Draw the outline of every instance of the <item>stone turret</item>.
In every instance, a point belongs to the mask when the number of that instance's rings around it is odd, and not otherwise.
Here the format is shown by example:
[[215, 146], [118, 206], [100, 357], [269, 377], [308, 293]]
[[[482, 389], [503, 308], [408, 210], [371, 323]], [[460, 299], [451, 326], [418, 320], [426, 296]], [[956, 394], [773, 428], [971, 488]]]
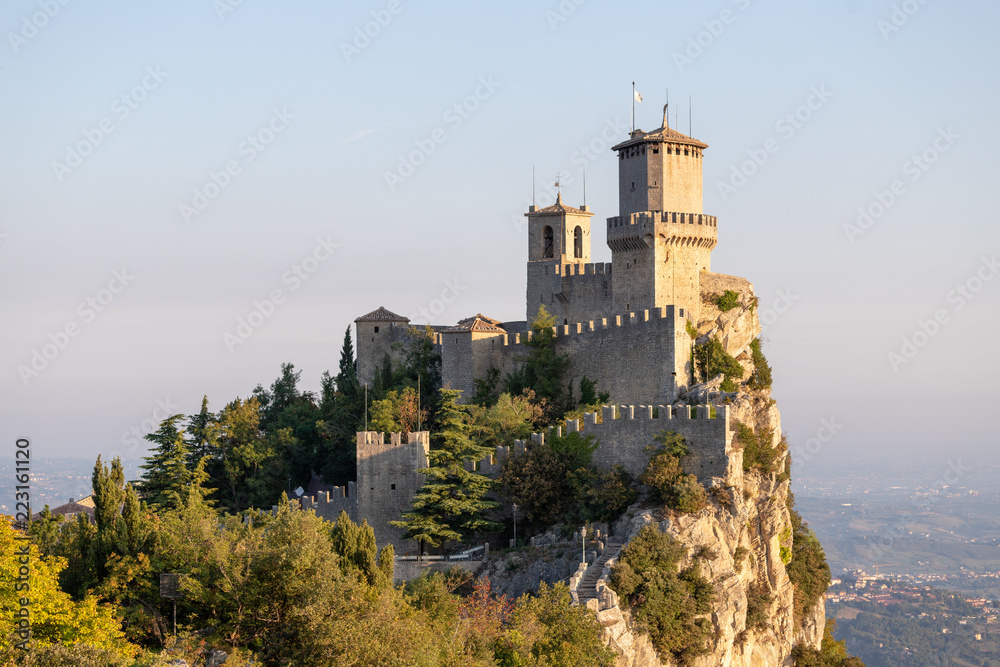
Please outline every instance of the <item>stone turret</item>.
[[619, 157], [619, 215], [607, 219], [608, 244], [612, 251], [614, 271], [612, 287], [614, 312], [627, 312], [675, 304], [696, 320], [700, 307], [700, 273], [710, 271], [710, 254], [717, 242], [717, 220], [703, 214], [702, 185], [702, 155], [708, 145], [665, 126], [648, 133], [638, 130], [631, 132], [629, 139], [613, 147]]

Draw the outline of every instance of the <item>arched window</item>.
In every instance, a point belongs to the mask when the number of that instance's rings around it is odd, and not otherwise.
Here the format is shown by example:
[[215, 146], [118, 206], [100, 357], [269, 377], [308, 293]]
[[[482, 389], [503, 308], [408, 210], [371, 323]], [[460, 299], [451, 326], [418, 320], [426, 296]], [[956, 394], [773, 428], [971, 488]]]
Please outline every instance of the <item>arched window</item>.
[[582, 229], [580, 226], [576, 226], [574, 233], [574, 258], [583, 258], [583, 246]]
[[553, 258], [554, 256], [553, 240], [554, 240], [553, 230], [551, 226], [545, 226], [543, 230], [543, 258]]

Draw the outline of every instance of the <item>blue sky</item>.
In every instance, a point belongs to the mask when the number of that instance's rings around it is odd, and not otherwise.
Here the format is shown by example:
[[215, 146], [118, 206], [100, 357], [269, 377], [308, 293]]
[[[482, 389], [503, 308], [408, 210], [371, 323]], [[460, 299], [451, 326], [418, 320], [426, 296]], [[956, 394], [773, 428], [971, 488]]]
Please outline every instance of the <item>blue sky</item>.
[[[847, 451], [945, 456], [963, 449], [992, 455], [997, 438], [986, 417], [999, 367], [996, 346], [1000, 318], [995, 199], [999, 7], [986, 1], [660, 2], [351, 3], [184, 0], [170, 3], [10, 1], [0, 11], [0, 184], [0, 441], [30, 436], [36, 456], [141, 455], [133, 435], [154, 412], [196, 410], [204, 393], [214, 408], [275, 378], [283, 361], [296, 364], [306, 389], [317, 389], [322, 371], [335, 368], [345, 326], [380, 305], [418, 320], [422, 308], [444, 324], [480, 312], [502, 319], [523, 318], [526, 246], [523, 219], [536, 169], [539, 204], [547, 204], [558, 173], [569, 203], [580, 203], [585, 165], [588, 202], [599, 220], [617, 213], [616, 164], [609, 147], [628, 132], [632, 80], [645, 99], [636, 109], [639, 128], [657, 128], [667, 86], [684, 132], [692, 97], [694, 135], [710, 145], [705, 158], [705, 211], [720, 218], [712, 270], [749, 277], [759, 294], [784, 427], [794, 448], [816, 437], [808, 466]], [[256, 309], [260, 326], [242, 343], [225, 342]], [[51, 357], [37, 375], [22, 372], [46, 344]], [[597, 223], [594, 260], [611, 261]], [[875, 214], [858, 227], [859, 208]]]

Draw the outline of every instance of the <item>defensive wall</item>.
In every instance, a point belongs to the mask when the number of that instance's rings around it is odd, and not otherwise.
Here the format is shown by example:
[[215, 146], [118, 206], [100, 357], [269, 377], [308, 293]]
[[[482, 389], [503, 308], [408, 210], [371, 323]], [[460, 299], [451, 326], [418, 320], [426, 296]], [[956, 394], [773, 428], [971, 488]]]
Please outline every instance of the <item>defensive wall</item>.
[[[690, 338], [686, 329], [684, 308], [665, 307], [553, 327], [557, 350], [570, 358], [570, 365], [567, 375], [577, 393], [583, 376], [596, 382], [599, 392], [608, 392], [617, 401], [628, 403], [651, 401], [671, 403], [688, 384], [690, 376]], [[463, 392], [463, 400], [468, 401], [475, 391], [475, 379], [484, 377], [491, 367], [497, 368], [503, 376], [520, 368], [529, 351], [524, 343], [532, 339], [533, 331], [524, 334], [446, 333], [437, 336], [442, 354], [442, 377], [444, 383]]]
[[[729, 407], [649, 405], [602, 406], [601, 413], [586, 413], [582, 424], [577, 420], [566, 420], [566, 433], [579, 432], [597, 439], [600, 443], [593, 457], [594, 463], [605, 468], [621, 465], [634, 476], [641, 475], [651, 457], [646, 448], [655, 443], [655, 437], [665, 431], [675, 431], [684, 437], [690, 453], [680, 459], [684, 473], [696, 475], [700, 483], [709, 485], [714, 477], [725, 479], [727, 484], [734, 484], [742, 471], [742, 450], [733, 450]], [[496, 452], [480, 461], [466, 463], [466, 468], [491, 476], [496, 474], [509, 455], [524, 452], [529, 442], [535, 447], [544, 444], [546, 435], [535, 432], [529, 441], [515, 441], [513, 448], [498, 446]], [[549, 435], [561, 436], [563, 432], [560, 426], [549, 429]]]

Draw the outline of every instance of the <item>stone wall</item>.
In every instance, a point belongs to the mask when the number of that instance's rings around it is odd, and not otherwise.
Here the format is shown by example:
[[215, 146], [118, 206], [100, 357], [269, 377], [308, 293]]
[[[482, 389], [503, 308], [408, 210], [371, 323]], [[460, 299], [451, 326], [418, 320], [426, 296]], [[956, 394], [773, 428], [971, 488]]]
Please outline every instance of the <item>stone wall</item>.
[[[681, 310], [669, 306], [615, 317], [554, 327], [557, 350], [570, 358], [568, 377], [578, 393], [580, 380], [585, 376], [596, 382], [599, 391], [610, 393], [614, 401], [626, 403], [659, 402], [670, 403], [687, 387], [690, 374], [690, 341]], [[481, 369], [476, 377], [482, 377], [491, 366], [500, 370], [502, 376], [519, 368], [527, 357], [528, 349], [524, 344], [533, 334], [498, 335], [469, 342], [467, 350], [459, 343], [445, 342], [442, 347], [443, 359], [458, 353], [459, 357], [443, 363], [443, 381], [454, 388], [471, 389], [469, 369]], [[474, 355], [473, 359], [465, 358], [469, 351]]]
[[417, 543], [402, 539], [403, 530], [388, 523], [400, 519], [403, 513], [409, 510], [413, 497], [424, 482], [424, 476], [416, 471], [428, 467], [429, 432], [409, 433], [405, 443], [399, 433], [390, 433], [390, 441], [386, 444], [383, 432], [357, 432], [357, 478], [355, 499], [356, 507], [354, 521], [367, 521], [375, 531], [376, 544], [392, 543], [398, 555], [416, 553]]

